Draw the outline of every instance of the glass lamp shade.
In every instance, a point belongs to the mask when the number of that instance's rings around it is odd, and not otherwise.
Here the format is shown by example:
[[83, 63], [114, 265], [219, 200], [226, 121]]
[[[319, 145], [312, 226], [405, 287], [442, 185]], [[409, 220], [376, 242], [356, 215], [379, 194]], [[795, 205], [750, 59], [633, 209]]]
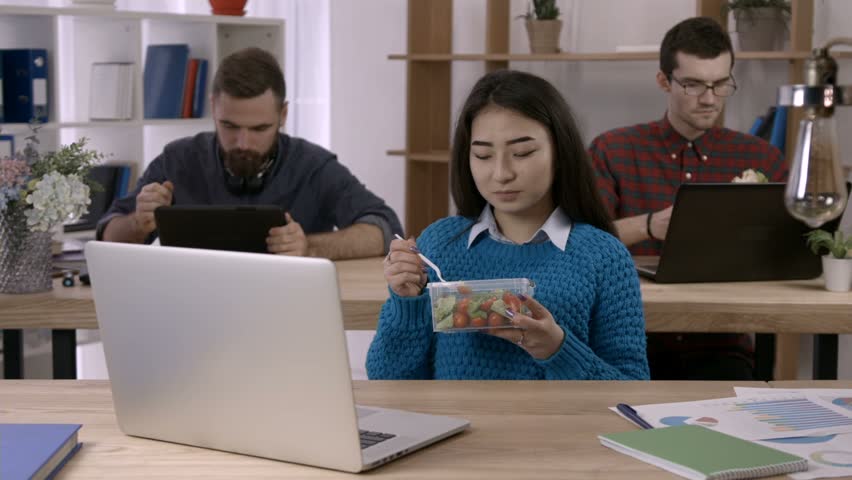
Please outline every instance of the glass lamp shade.
[[841, 215], [845, 207], [848, 195], [840, 164], [837, 142], [835, 122], [833, 116], [820, 116], [810, 112], [800, 123], [794, 157], [785, 192], [785, 205], [792, 216], [815, 228]]

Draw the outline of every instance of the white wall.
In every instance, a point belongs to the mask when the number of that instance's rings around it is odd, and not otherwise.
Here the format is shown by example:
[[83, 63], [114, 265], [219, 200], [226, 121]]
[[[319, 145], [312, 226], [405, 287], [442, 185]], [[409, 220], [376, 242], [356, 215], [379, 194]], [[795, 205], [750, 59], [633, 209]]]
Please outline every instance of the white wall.
[[407, 2], [396, 0], [331, 0], [331, 149], [338, 154], [339, 159], [373, 192], [384, 199], [399, 215], [404, 225], [404, 183], [405, 158], [385, 155], [387, 150], [405, 148], [405, 103], [406, 67], [404, 62], [387, 60], [388, 54], [407, 51]]

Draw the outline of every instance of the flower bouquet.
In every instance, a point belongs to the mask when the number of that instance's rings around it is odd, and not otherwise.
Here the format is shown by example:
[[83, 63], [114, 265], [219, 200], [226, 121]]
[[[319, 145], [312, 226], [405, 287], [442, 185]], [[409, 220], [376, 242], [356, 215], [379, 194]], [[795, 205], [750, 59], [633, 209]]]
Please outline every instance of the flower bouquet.
[[52, 287], [51, 272], [51, 241], [53, 229], [60, 228], [63, 223], [75, 220], [86, 213], [89, 202], [90, 188], [100, 189], [87, 179], [88, 170], [103, 156], [99, 153], [85, 148], [87, 139], [83, 138], [56, 151], [38, 153], [38, 126], [33, 126], [24, 150], [9, 157], [0, 159], [0, 293], [28, 293], [48, 290]]

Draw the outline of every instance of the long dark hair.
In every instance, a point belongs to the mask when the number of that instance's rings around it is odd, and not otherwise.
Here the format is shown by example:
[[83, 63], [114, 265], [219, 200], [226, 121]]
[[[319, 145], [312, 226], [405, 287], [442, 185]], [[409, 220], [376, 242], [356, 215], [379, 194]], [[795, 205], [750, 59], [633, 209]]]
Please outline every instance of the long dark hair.
[[471, 127], [474, 119], [486, 106], [495, 105], [512, 110], [540, 123], [548, 129], [554, 144], [554, 179], [552, 189], [553, 202], [563, 210], [572, 221], [586, 223], [617, 236], [611, 219], [600, 198], [590, 160], [570, 109], [563, 97], [548, 81], [531, 74], [517, 71], [503, 70], [486, 74], [475, 84], [464, 105], [455, 128], [450, 169], [450, 180], [452, 196], [460, 215], [470, 218], [478, 218], [487, 202], [477, 189], [470, 168]]

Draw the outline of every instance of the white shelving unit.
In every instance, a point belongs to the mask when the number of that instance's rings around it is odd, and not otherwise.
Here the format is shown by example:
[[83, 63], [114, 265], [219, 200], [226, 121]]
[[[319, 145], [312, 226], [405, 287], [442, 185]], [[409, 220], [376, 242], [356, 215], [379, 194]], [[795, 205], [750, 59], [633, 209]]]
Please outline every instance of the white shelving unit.
[[[208, 59], [207, 94], [211, 91], [212, 79], [221, 59], [237, 50], [250, 46], [256, 46], [271, 51], [284, 66], [284, 20], [208, 15], [197, 15], [111, 10], [83, 7], [34, 7], [0, 6], [0, 48], [42, 48], [48, 51], [49, 122], [43, 125], [39, 138], [42, 149], [49, 150], [84, 137], [90, 138], [89, 146], [107, 155], [106, 163], [129, 164], [135, 167], [134, 177], [173, 140], [213, 128], [208, 102], [205, 102], [204, 117], [192, 119], [143, 119], [143, 73], [147, 46], [153, 44], [184, 43], [189, 45], [191, 57]], [[91, 65], [96, 62], [130, 62], [134, 63], [133, 118], [126, 121], [89, 121], [90, 79]], [[26, 124], [0, 124], [3, 134], [16, 135], [16, 150], [22, 147], [29, 130]]]

